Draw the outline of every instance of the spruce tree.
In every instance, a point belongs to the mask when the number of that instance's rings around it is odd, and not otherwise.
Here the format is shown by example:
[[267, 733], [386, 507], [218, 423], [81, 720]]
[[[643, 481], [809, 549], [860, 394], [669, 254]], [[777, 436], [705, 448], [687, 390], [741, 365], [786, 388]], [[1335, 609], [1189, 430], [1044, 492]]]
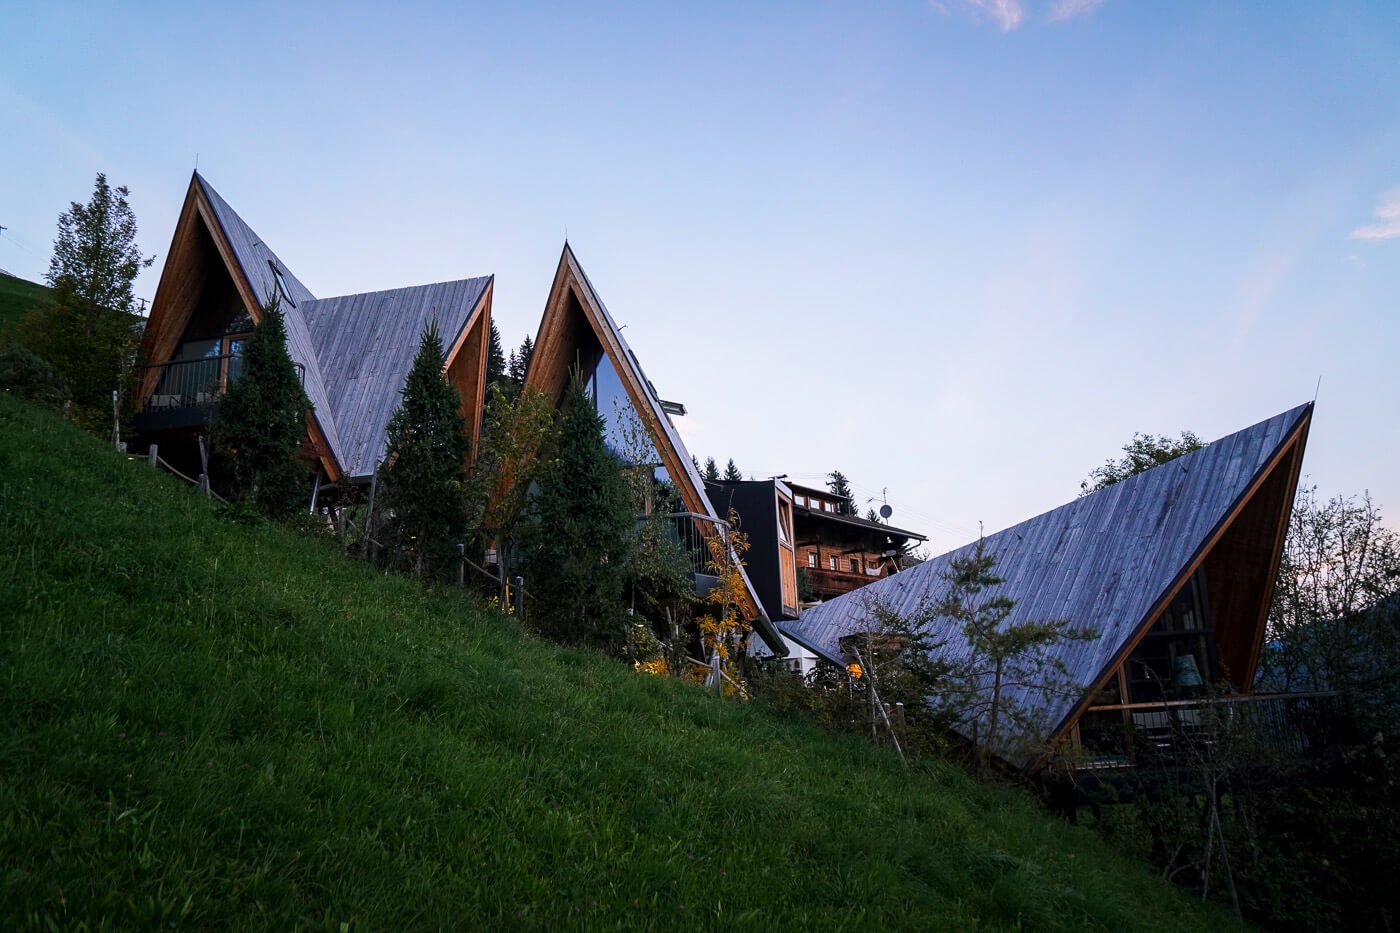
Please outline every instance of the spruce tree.
[[712, 482], [716, 482], [720, 480], [720, 472], [714, 457], [707, 457], [702, 474], [704, 480]]
[[444, 569], [454, 560], [457, 543], [463, 543], [466, 530], [466, 458], [470, 452], [460, 395], [445, 375], [446, 356], [435, 320], [424, 329], [418, 351], [403, 388], [401, 402], [388, 424], [387, 457], [381, 469], [385, 514], [391, 516], [387, 528], [392, 561], [420, 576]]
[[559, 434], [557, 457], [540, 479], [535, 524], [525, 559], [526, 590], [536, 597], [530, 605], [531, 617], [543, 632], [559, 641], [620, 650], [626, 639], [626, 619], [621, 602], [634, 519], [620, 462], [604, 443], [604, 420], [596, 411], [581, 382], [576, 379], [566, 395]]
[[297, 509], [307, 488], [307, 464], [296, 456], [306, 430], [306, 412], [311, 407], [294, 364], [287, 351], [285, 322], [275, 299], [263, 309], [262, 320], [243, 344], [240, 374], [231, 384], [214, 417], [212, 435], [214, 483], [230, 498], [246, 502], [270, 517], [285, 518]]
[[506, 364], [499, 332], [493, 319], [489, 327], [489, 335], [487, 361], [487, 385], [499, 385], [506, 381], [507, 375]]
[[727, 463], [723, 476], [724, 481], [737, 482], [743, 480], [743, 475], [731, 457]]
[[854, 502], [854, 494], [847, 479], [841, 471], [837, 470], [828, 474], [828, 488], [833, 495], [841, 497], [846, 501], [838, 504], [838, 513], [848, 515], [858, 515]]
[[527, 335], [517, 350], [512, 352], [506, 376], [516, 389], [523, 387], [530, 360], [533, 354], [534, 347], [532, 338]]

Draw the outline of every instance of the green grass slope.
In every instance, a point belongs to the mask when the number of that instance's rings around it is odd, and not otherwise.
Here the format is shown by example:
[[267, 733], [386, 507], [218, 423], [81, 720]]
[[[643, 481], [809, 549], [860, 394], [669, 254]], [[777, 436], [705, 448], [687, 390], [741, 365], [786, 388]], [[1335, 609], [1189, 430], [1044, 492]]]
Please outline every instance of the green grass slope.
[[1114, 855], [1086, 832], [1058, 823], [1013, 795], [975, 785], [954, 769], [931, 765], [908, 774], [892, 756], [748, 705], [722, 701], [672, 681], [637, 676], [611, 661], [538, 643], [457, 593], [432, 592], [343, 558], [324, 545], [273, 527], [231, 524], [186, 486], [117, 455], [51, 416], [0, 396], [0, 805], [0, 928], [128, 928], [170, 924], [199, 927], [556, 928], [1185, 929], [1216, 928], [1226, 921]]
[[0, 273], [0, 333], [7, 331], [43, 297], [50, 291], [44, 286], [5, 274]]

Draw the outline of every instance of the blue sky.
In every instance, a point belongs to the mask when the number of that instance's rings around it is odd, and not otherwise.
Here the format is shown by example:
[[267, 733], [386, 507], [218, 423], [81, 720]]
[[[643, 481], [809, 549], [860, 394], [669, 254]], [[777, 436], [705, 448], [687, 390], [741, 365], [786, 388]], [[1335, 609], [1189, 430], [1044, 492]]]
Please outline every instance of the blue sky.
[[565, 233], [661, 393], [689, 407], [679, 426], [693, 452], [808, 483], [839, 467], [864, 499], [887, 490], [897, 523], [929, 533], [935, 553], [1059, 505], [1136, 431], [1225, 435], [1320, 394], [1305, 470], [1324, 494], [1371, 492], [1400, 527], [1400, 20], [1393, 3], [1161, 3], [1130, 0], [1033, 0], [727, 5], [41, 4], [1, 1], [0, 109], [9, 128], [0, 160], [0, 269], [40, 279], [60, 211], [89, 193], [96, 170], [131, 188], [144, 248], [160, 257], [136, 289], [151, 296], [196, 157], [201, 171], [316, 294], [331, 295], [496, 273], [496, 319], [508, 345], [536, 328]]

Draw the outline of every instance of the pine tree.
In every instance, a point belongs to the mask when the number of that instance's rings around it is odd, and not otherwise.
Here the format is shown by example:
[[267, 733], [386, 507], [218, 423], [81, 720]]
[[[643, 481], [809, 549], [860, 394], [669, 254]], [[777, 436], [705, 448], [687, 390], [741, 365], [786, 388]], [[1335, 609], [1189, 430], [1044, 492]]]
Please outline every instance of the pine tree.
[[508, 371], [508, 377], [510, 381], [517, 389], [523, 387], [531, 358], [533, 354], [534, 346], [532, 338], [527, 335], [523, 340], [518, 350], [513, 352], [511, 356]]
[[531, 604], [532, 617], [544, 633], [560, 641], [620, 650], [625, 642], [627, 626], [621, 603], [628, 552], [634, 521], [620, 462], [604, 442], [604, 419], [597, 413], [581, 382], [576, 379], [566, 395], [559, 435], [557, 457], [539, 481], [535, 523], [525, 555], [526, 589], [536, 597]]
[[388, 424], [388, 455], [382, 468], [382, 490], [387, 515], [392, 515], [388, 535], [397, 562], [421, 576], [447, 567], [454, 558], [456, 545], [463, 542], [466, 533], [465, 462], [470, 449], [458, 391], [445, 377], [446, 356], [435, 320], [426, 328], [420, 339], [420, 346], [402, 391], [402, 401]]
[[838, 504], [837, 508], [838, 514], [851, 515], [858, 515], [854, 503], [854, 495], [847, 479], [840, 470], [830, 472], [828, 476], [828, 488], [833, 495], [843, 497], [844, 501]]
[[113, 389], [129, 389], [143, 321], [137, 314], [132, 288], [140, 270], [150, 265], [155, 257], [143, 257], [135, 242], [136, 220], [127, 200], [130, 191], [123, 185], [112, 189], [103, 173], [97, 173], [92, 195], [86, 205], [75, 202], [59, 218], [57, 235], [46, 279], [52, 290], [48, 300], [23, 319], [17, 330], [18, 342], [49, 363], [65, 382], [81, 419], [93, 426], [110, 423], [110, 400]]
[[489, 336], [487, 360], [487, 385], [498, 385], [506, 381], [506, 360], [503, 353], [500, 335], [493, 319], [489, 327]]
[[275, 300], [263, 308], [262, 319], [242, 346], [242, 364], [238, 378], [232, 382], [216, 413], [212, 433], [214, 483], [230, 498], [246, 502], [270, 517], [287, 517], [297, 509], [307, 488], [307, 465], [296, 456], [306, 429], [306, 414], [310, 405], [295, 366], [286, 349], [286, 332], [283, 316]]
[[714, 457], [707, 457], [703, 471], [702, 476], [705, 481], [716, 482], [720, 480], [720, 472]]
[[730, 482], [737, 482], [743, 480], [742, 472], [738, 469], [733, 459], [729, 458], [723, 476], [724, 480]]

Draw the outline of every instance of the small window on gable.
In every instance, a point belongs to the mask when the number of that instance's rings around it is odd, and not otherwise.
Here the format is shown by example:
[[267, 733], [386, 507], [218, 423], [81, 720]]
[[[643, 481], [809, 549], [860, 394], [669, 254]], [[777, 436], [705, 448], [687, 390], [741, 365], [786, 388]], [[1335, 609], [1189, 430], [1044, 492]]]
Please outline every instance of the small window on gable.
[[296, 302], [292, 297], [282, 272], [274, 261], [270, 259], [267, 262], [270, 269], [272, 271], [280, 298], [285, 301], [292, 307], [296, 308]]

